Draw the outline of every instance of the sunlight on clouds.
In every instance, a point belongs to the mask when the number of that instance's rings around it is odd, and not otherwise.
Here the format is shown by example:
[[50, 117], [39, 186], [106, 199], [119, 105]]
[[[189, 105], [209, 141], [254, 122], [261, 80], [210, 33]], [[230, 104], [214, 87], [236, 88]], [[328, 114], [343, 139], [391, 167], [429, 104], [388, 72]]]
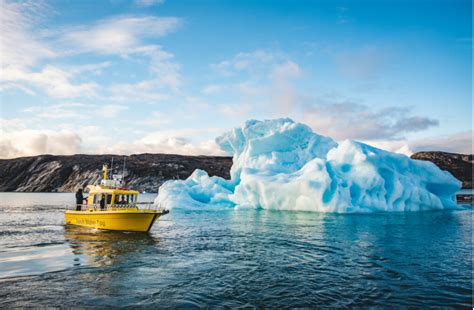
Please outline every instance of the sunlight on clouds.
[[412, 153], [423, 151], [440, 151], [465, 154], [474, 154], [473, 143], [474, 131], [466, 131], [435, 137], [431, 137], [423, 139], [418, 139], [408, 140], [404, 139], [398, 140], [367, 140], [362, 142], [372, 145], [376, 147], [410, 156]]
[[421, 131], [434, 126], [438, 126], [439, 122], [430, 118], [410, 115], [410, 109], [401, 107], [388, 107], [378, 109], [346, 100], [335, 101], [317, 97], [313, 98], [309, 98], [307, 102], [302, 105], [303, 113], [301, 119], [319, 133], [330, 136], [336, 139], [354, 139], [363, 140], [386, 139], [398, 139], [405, 133]]
[[[184, 155], [226, 155], [225, 152], [221, 151], [213, 139], [209, 139], [201, 141], [193, 139], [200, 136], [205, 132], [207, 133], [209, 130], [184, 129], [174, 130], [165, 130], [150, 132], [132, 142], [118, 142], [110, 136], [108, 136], [99, 128], [92, 126], [84, 129], [81, 133], [83, 137], [88, 136], [92, 136], [94, 141], [86, 141], [90, 144], [84, 148], [88, 151], [95, 154], [123, 154], [154, 153], [179, 154]], [[215, 129], [210, 129], [211, 132], [221, 133], [221, 130]]]
[[2, 132], [0, 139], [0, 158], [12, 158], [26, 156], [31, 156], [45, 154], [70, 155], [78, 153], [80, 149], [81, 139], [78, 134], [71, 131], [36, 130], [25, 130], [27, 129], [10, 132]]
[[98, 154], [126, 154], [151, 153], [160, 153], [190, 155], [227, 155], [219, 149], [213, 138], [201, 139], [205, 136], [218, 136], [223, 130], [218, 128], [202, 129], [187, 128], [172, 130], [164, 130], [149, 132], [131, 142], [117, 141], [117, 133], [108, 131], [99, 126], [82, 126], [78, 129], [66, 124], [63, 129], [58, 130], [42, 129], [28, 129], [24, 120], [14, 119], [10, 120], [1, 120], [0, 125], [0, 158], [11, 158], [44, 154], [68, 155], [81, 153]]

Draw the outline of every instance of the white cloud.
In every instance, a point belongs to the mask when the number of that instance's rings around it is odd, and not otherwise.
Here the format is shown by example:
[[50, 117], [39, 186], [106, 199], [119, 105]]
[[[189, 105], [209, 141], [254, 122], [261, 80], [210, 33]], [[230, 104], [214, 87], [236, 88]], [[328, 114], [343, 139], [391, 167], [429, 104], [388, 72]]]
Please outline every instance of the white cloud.
[[[23, 130], [27, 128], [27, 122], [23, 119], [18, 118], [8, 119], [0, 118], [0, 131], [2, 134], [7, 132]], [[1, 109], [1, 104], [0, 107]]]
[[430, 137], [423, 139], [405, 140], [407, 139], [391, 140], [374, 140], [362, 141], [366, 143], [382, 149], [404, 154], [409, 156], [416, 152], [427, 151], [439, 151], [466, 154], [473, 154], [474, 152], [473, 148], [474, 132], [472, 131], [464, 131], [442, 136]]
[[181, 128], [183, 129], [168, 130], [164, 130], [152, 132], [139, 139], [135, 144], [134, 149], [143, 152], [150, 152], [176, 154], [193, 155], [225, 155], [225, 153], [219, 149], [213, 138], [202, 141], [197, 141], [194, 139], [210, 135], [214, 137], [223, 132], [223, 130], [219, 128], [196, 129], [192, 128]]
[[6, 67], [12, 66], [22, 68], [36, 65], [40, 60], [57, 56], [57, 53], [41, 40], [39, 36], [34, 34], [35, 26], [41, 22], [42, 16], [44, 11], [50, 9], [40, 1], [32, 1], [18, 2], [2, 1], [0, 4], [0, 31], [2, 35], [0, 37], [0, 59], [2, 71]]
[[209, 139], [201, 141], [195, 141], [194, 138], [199, 137], [210, 132], [222, 132], [218, 129], [193, 129], [163, 130], [148, 133], [141, 138], [131, 143], [122, 142], [116, 143], [116, 139], [106, 136], [100, 128], [85, 128], [81, 134], [87, 135], [90, 132], [94, 132], [94, 138], [93, 145], [86, 148], [88, 152], [102, 154], [126, 154], [151, 153], [182, 154], [180, 155], [226, 155], [225, 152], [221, 151], [213, 139]]
[[117, 116], [122, 112], [128, 110], [128, 107], [123, 105], [119, 105], [111, 104], [110, 105], [106, 105], [102, 106], [98, 109], [97, 110], [98, 114], [97, 115], [103, 116], [109, 118], [113, 118]]
[[293, 109], [298, 96], [297, 90], [294, 86], [292, 82], [302, 76], [302, 71], [298, 65], [292, 61], [288, 61], [281, 64], [277, 64], [273, 66], [271, 73], [271, 79], [273, 80], [273, 84], [270, 91], [270, 94], [273, 99], [275, 105], [278, 109], [279, 112], [286, 114], [290, 113]]
[[135, 95], [139, 92], [146, 93], [138, 99], [144, 97], [155, 101], [166, 96], [152, 90], [156, 88], [168, 88], [174, 91], [178, 89], [181, 79], [179, 72], [180, 65], [172, 60], [173, 55], [165, 51], [158, 45], [144, 43], [147, 38], [159, 38], [175, 30], [181, 22], [179, 18], [173, 17], [141, 16], [121, 16], [104, 19], [93, 24], [70, 27], [63, 27], [59, 30], [38, 32], [38, 29], [44, 28], [42, 24], [46, 17], [52, 10], [41, 2], [28, 1], [24, 2], [16, 2], [2, 1], [0, 13], [0, 29], [2, 33], [0, 44], [0, 91], [19, 90], [34, 96], [39, 92], [55, 98], [70, 98], [96, 96], [99, 89], [101, 93], [111, 89], [99, 88], [98, 83], [93, 81], [77, 82], [80, 77], [82, 81], [88, 78], [84, 73], [100, 75], [104, 69], [112, 65], [111, 61], [97, 64], [58, 66], [52, 61], [84, 53], [119, 55], [127, 59], [136, 55], [145, 56], [149, 61], [149, 70], [154, 78], [133, 84], [117, 85], [117, 92], [113, 94], [104, 94], [106, 98], [119, 97], [118, 93], [122, 93], [123, 88], [128, 89], [128, 95]]
[[175, 17], [137, 16], [121, 16], [102, 20], [90, 26], [80, 26], [67, 29], [63, 31], [60, 41], [65, 45], [70, 47], [70, 52], [92, 52], [102, 54], [120, 54], [124, 55], [147, 51], [142, 39], [161, 37], [177, 29], [180, 23], [180, 19]]
[[109, 61], [103, 61], [105, 62], [80, 65], [76, 65], [63, 68], [75, 75], [87, 73], [92, 73], [96, 75], [101, 75], [103, 71], [103, 69], [110, 67], [113, 63]]
[[201, 92], [206, 95], [210, 95], [215, 94], [221, 92], [222, 92], [223, 89], [225, 89], [225, 86], [221, 85], [213, 84], [209, 84], [204, 87]]
[[281, 54], [268, 51], [264, 50], [256, 50], [251, 52], [243, 52], [236, 55], [230, 59], [222, 61], [216, 64], [211, 64], [211, 69], [224, 76], [231, 76], [243, 71], [252, 71], [255, 73], [261, 72], [262, 66], [269, 66], [267, 65], [284, 58]]
[[166, 1], [164, 0], [135, 0], [134, 3], [138, 6], [145, 7], [162, 4]]
[[3, 132], [0, 136], [0, 158], [11, 158], [44, 154], [69, 155], [77, 153], [80, 151], [81, 138], [75, 133], [71, 131], [36, 130], [35, 130], [18, 130], [20, 131], [8, 132]]
[[[238, 102], [242, 104], [249, 105], [266, 109], [270, 115], [285, 115], [289, 113], [294, 106], [298, 93], [293, 82], [303, 76], [303, 71], [300, 66], [283, 53], [264, 50], [259, 49], [251, 52], [240, 53], [229, 59], [210, 66], [212, 69], [220, 75], [221, 84], [213, 83], [205, 87], [202, 92], [207, 95], [225, 92], [238, 97]], [[222, 107], [218, 109], [226, 115], [232, 112], [230, 108]]]
[[[307, 95], [297, 87], [296, 81], [304, 77], [305, 72], [297, 63], [282, 53], [258, 50], [250, 53], [240, 53], [228, 60], [224, 60], [212, 67], [221, 75], [222, 84], [211, 83], [201, 91], [205, 94], [230, 93], [233, 97], [238, 96], [238, 101], [219, 105], [217, 110], [224, 116], [239, 116], [245, 113], [247, 107], [252, 107], [252, 111], [262, 114], [266, 117], [272, 117], [289, 116], [308, 124], [317, 132], [338, 139], [379, 140], [400, 140], [408, 133], [423, 131], [439, 124], [438, 120], [418, 115], [412, 115], [410, 108], [393, 106], [381, 108], [376, 108], [348, 100], [338, 95], [322, 96]], [[361, 62], [372, 60], [370, 56], [379, 57], [379, 49], [366, 48], [354, 53], [360, 57]], [[356, 71], [363, 76], [370, 76], [376, 73], [378, 67], [363, 63]], [[410, 148], [401, 145], [395, 150], [409, 152]], [[374, 62], [380, 61], [376, 58]]]
[[24, 82], [30, 85], [45, 91], [50, 97], [64, 98], [85, 97], [94, 95], [98, 85], [94, 82], [74, 84], [72, 81], [74, 77], [73, 72], [69, 71], [69, 72], [51, 65], [47, 65], [40, 72], [33, 72], [16, 67], [10, 66], [2, 70], [1, 79], [7, 82]]
[[110, 99], [119, 101], [140, 100], [149, 103], [153, 103], [167, 100], [170, 96], [164, 91], [169, 90], [173, 92], [177, 92], [181, 84], [180, 65], [174, 61], [174, 55], [163, 50], [158, 46], [148, 46], [139, 51], [150, 59], [149, 70], [152, 78], [133, 83], [124, 83], [111, 85], [108, 90], [112, 95]]
[[208, 155], [223, 156], [228, 155], [218, 148], [217, 144], [213, 140], [209, 140], [202, 142], [198, 143], [194, 143], [184, 138], [174, 137], [167, 137], [159, 140], [155, 139], [152, 141], [148, 141], [143, 139], [135, 143], [134, 148], [134, 152], [159, 153], [173, 154], [192, 155]]
[[5, 92], [9, 90], [15, 91], [16, 89], [25, 93], [33, 96], [36, 95], [35, 91], [28, 87], [19, 83], [13, 83], [8, 82], [0, 84], [0, 92]]
[[382, 70], [388, 63], [388, 53], [374, 46], [366, 46], [338, 53], [335, 59], [340, 73], [345, 77], [360, 79], [368, 79], [377, 77]]
[[[11, 158], [44, 154], [68, 155], [80, 153], [101, 154], [125, 154], [150, 153], [160, 153], [190, 155], [226, 155], [212, 139], [224, 130], [217, 128], [201, 129], [187, 128], [171, 130], [161, 130], [147, 133], [140, 138], [132, 142], [121, 141], [117, 142], [116, 136], [117, 132], [112, 133], [97, 125], [84, 125], [78, 129], [66, 124], [56, 127], [64, 129], [53, 130], [47, 129], [26, 129], [28, 124], [24, 120], [18, 119], [0, 119], [0, 158]], [[161, 117], [161, 113], [156, 112], [154, 116]], [[211, 135], [212, 138], [204, 138]]]
[[131, 101], [138, 100], [145, 103], [153, 103], [165, 101], [169, 98], [169, 94], [157, 92], [156, 89], [162, 87], [162, 85], [160, 85], [158, 80], [153, 79], [149, 80], [141, 81], [136, 83], [116, 84], [110, 86], [108, 90], [113, 95], [109, 99], [113, 101], [127, 102]]
[[161, 127], [161, 126], [170, 124], [172, 122], [170, 118], [165, 114], [161, 112], [157, 111], [153, 111], [150, 116], [146, 119], [140, 121], [140, 125], [143, 126], [143, 125], [153, 127]]
[[41, 62], [63, 56], [63, 51], [59, 48], [54, 48], [46, 42], [45, 37], [39, 35], [37, 30], [41, 25], [45, 12], [52, 10], [40, 1], [36, 2], [31, 1], [19, 2], [2, 1], [0, 13], [1, 22], [0, 27], [1, 34], [0, 39], [0, 71], [1, 90], [16, 89], [21, 90], [31, 95], [35, 95], [37, 90], [42, 91], [52, 97], [62, 98], [84, 96], [90, 96], [94, 94], [97, 86], [95, 82], [75, 83], [74, 79], [76, 75], [89, 71], [103, 68], [108, 64], [90, 65], [72, 67], [67, 70], [51, 64], [42, 67]]
[[458, 153], [469, 154], [474, 154], [473, 144], [474, 136], [474, 131], [469, 130], [467, 131], [459, 132], [451, 134], [441, 136], [433, 137], [421, 140], [416, 140], [408, 142], [410, 146], [415, 152], [422, 151], [441, 151]]
[[90, 114], [86, 112], [94, 111], [94, 115], [107, 118], [113, 118], [118, 116], [122, 111], [128, 110], [128, 106], [113, 104], [100, 105], [94, 104], [87, 104], [75, 102], [65, 102], [65, 103], [46, 105], [41, 105], [31, 106], [22, 110], [26, 113], [31, 113], [33, 117], [44, 119], [85, 119], [90, 118]]
[[274, 65], [272, 69], [271, 76], [271, 77], [279, 83], [285, 83], [287, 80], [301, 77], [302, 76], [302, 72], [301, 68], [297, 64], [292, 61], [286, 61], [286, 62], [279, 64]]
[[248, 114], [252, 109], [251, 104], [242, 103], [241, 104], [231, 105], [223, 105], [218, 108], [219, 112], [224, 115], [230, 117], [242, 116]]
[[410, 147], [407, 140], [403, 139], [401, 140], [362, 140], [361, 142], [371, 145], [378, 148], [392, 152], [403, 154], [407, 156], [411, 156], [414, 152], [413, 151]]
[[308, 102], [301, 106], [303, 110], [301, 120], [309, 125], [316, 131], [322, 134], [330, 136], [336, 139], [377, 140], [384, 139], [400, 139], [403, 134], [411, 132], [416, 132], [424, 130], [434, 126], [438, 126], [438, 121], [430, 118], [410, 115], [409, 108], [389, 107], [378, 109], [361, 104], [356, 103], [345, 100], [337, 101], [330, 101], [319, 98], [310, 98]]
[[56, 104], [50, 105], [41, 105], [31, 106], [24, 109], [23, 108], [23, 112], [32, 114], [32, 117], [44, 119], [62, 119], [66, 118], [83, 119], [88, 117], [84, 114], [79, 111], [82, 109], [91, 108], [91, 105], [87, 105], [82, 103], [72, 102], [67, 103]]

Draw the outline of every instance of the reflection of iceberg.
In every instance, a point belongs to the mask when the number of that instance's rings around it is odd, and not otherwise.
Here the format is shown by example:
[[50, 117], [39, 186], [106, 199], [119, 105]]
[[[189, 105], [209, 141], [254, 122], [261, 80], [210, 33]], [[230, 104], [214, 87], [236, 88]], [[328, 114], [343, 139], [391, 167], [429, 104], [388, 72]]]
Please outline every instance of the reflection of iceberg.
[[298, 210], [328, 212], [416, 211], [449, 208], [455, 208], [454, 196], [462, 184], [448, 172], [442, 171], [430, 162], [412, 160], [406, 156], [381, 150], [362, 143], [347, 140], [338, 144], [330, 138], [318, 135], [307, 126], [288, 119], [279, 119], [266, 121], [248, 121], [243, 125], [215, 139], [221, 148], [233, 154], [233, 165], [231, 171], [231, 180], [208, 176], [206, 172], [197, 169], [187, 180], [168, 181], [161, 188], [155, 202], [166, 208], [180, 207], [184, 208], [210, 206], [220, 207], [247, 206], [267, 209]]

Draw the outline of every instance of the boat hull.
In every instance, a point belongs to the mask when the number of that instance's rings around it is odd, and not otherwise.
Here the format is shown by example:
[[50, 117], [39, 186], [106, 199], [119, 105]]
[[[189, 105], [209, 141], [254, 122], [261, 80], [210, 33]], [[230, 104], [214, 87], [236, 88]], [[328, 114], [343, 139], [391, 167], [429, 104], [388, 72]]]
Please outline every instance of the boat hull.
[[149, 231], [156, 219], [168, 212], [153, 211], [155, 210], [145, 211], [138, 210], [128, 211], [116, 211], [112, 210], [102, 211], [71, 211], [69, 210], [65, 212], [66, 225], [75, 225], [89, 227], [97, 229], [122, 231], [145, 232]]

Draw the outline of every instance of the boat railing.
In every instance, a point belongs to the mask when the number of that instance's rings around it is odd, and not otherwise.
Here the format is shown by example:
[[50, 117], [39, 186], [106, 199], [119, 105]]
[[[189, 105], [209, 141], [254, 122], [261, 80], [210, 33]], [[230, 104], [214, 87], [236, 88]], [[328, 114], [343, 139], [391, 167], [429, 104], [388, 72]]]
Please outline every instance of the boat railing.
[[81, 211], [103, 211], [121, 209], [129, 209], [134, 208], [142, 210], [151, 210], [160, 211], [165, 210], [152, 202], [136, 202], [134, 203], [124, 204], [106, 205], [105, 208], [101, 208], [99, 204], [94, 204], [88, 205], [84, 204], [78, 205], [71, 205], [66, 209], [70, 210], [74, 210], [73, 211], [77, 210], [77, 206], [81, 206]]

